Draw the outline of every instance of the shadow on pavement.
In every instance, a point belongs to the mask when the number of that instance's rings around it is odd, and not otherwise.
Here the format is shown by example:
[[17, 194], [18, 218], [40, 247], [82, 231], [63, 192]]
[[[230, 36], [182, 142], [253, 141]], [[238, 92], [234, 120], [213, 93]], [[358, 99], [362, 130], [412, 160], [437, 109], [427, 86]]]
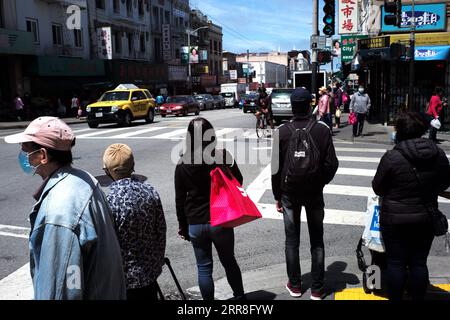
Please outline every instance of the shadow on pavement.
[[[259, 291], [255, 291], [247, 293], [246, 292], [246, 296], [247, 300], [251, 301], [264, 300], [275, 300], [275, 299], [277, 295], [274, 293], [263, 290], [257, 290]], [[234, 300], [232, 297], [231, 299], [227, 299], [230, 300]]]

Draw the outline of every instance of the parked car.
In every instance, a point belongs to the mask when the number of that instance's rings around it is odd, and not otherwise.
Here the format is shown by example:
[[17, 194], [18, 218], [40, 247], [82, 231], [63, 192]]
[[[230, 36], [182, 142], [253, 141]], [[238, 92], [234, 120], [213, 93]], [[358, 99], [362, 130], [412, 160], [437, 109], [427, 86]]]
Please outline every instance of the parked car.
[[214, 100], [214, 108], [217, 109], [225, 108], [225, 98], [223, 96], [219, 95], [215, 95], [213, 96]]
[[248, 94], [243, 97], [244, 99], [243, 108], [243, 112], [246, 113], [250, 111], [254, 113], [256, 110], [258, 102], [259, 95], [257, 94]]
[[148, 90], [139, 88], [133, 85], [120, 85], [114, 90], [106, 92], [102, 95], [98, 102], [88, 105], [86, 109], [87, 117], [87, 121], [90, 128], [97, 128], [100, 123], [118, 123], [124, 126], [130, 126], [133, 120], [145, 119], [146, 123], [153, 123], [154, 121], [156, 103], [151, 94]]
[[280, 124], [283, 119], [289, 119], [293, 117], [292, 109], [290, 99], [291, 95], [294, 90], [289, 88], [282, 89], [273, 89], [271, 96], [272, 106], [272, 110], [275, 122]]
[[200, 106], [198, 102], [191, 96], [183, 95], [184, 96], [174, 96], [167, 98], [166, 102], [160, 108], [160, 115], [164, 118], [168, 115], [172, 115], [179, 116], [181, 115], [186, 116], [190, 113], [194, 113], [196, 115], [200, 115]]
[[209, 94], [197, 94], [199, 95], [195, 95], [194, 97], [198, 102], [200, 105], [200, 110], [210, 110], [214, 108], [214, 98]]

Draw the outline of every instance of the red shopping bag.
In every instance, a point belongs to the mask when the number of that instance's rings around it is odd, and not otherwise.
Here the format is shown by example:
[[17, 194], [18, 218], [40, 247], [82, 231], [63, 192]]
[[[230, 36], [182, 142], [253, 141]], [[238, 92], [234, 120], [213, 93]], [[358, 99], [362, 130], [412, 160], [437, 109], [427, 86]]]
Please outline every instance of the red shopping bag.
[[213, 227], [219, 226], [229, 228], [233, 228], [260, 218], [262, 218], [262, 216], [255, 204], [249, 197], [238, 181], [230, 174], [229, 178], [220, 168], [215, 168], [211, 173], [211, 187], [210, 210], [210, 222]]
[[357, 118], [356, 113], [352, 112], [353, 113], [350, 113], [348, 121], [350, 125], [353, 125], [357, 123]]

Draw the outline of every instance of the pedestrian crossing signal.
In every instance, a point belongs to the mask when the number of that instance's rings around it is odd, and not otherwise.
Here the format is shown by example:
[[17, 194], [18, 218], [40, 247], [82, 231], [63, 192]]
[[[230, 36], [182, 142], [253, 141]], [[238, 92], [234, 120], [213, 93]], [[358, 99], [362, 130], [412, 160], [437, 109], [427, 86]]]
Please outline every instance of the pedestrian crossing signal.
[[335, 33], [335, 0], [324, 0], [325, 4], [323, 8], [324, 14], [323, 23], [324, 21], [325, 27], [324, 25], [323, 31], [324, 35], [329, 36], [333, 36]]
[[318, 54], [318, 63], [322, 64], [326, 64], [331, 62], [332, 60], [332, 55], [331, 51], [319, 51]]

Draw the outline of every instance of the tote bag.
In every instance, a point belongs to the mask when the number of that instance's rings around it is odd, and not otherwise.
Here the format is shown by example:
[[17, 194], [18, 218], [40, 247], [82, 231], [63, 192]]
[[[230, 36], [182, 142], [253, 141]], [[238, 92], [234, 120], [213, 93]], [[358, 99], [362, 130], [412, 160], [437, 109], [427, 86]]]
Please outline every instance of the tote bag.
[[371, 250], [383, 253], [385, 251], [381, 233], [380, 230], [379, 213], [380, 215], [380, 199], [377, 195], [373, 197], [369, 197], [368, 200], [366, 215], [366, 223], [363, 235], [363, 244]]
[[219, 226], [227, 228], [231, 228], [239, 226], [257, 219], [262, 218], [262, 216], [258, 209], [237, 180], [231, 174], [228, 176], [223, 172], [221, 168], [217, 168], [211, 171], [211, 189], [210, 210], [211, 226], [215, 227]]

